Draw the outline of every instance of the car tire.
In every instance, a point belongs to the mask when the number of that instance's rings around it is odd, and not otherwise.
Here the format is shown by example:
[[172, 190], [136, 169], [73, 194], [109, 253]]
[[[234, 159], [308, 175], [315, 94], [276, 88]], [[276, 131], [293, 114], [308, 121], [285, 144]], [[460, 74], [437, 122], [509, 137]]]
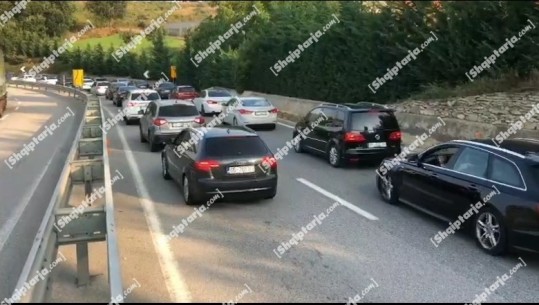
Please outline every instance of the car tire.
[[382, 179], [381, 177], [377, 175], [377, 186], [380, 195], [384, 201], [390, 204], [395, 205], [399, 203], [399, 194], [398, 190], [393, 183], [391, 176], [389, 176], [383, 177], [387, 180]]
[[[299, 136], [298, 139], [297, 143], [293, 145], [294, 151], [297, 153], [301, 153], [305, 152], [304, 148], [303, 147], [301, 136]], [[293, 135], [293, 138], [296, 138], [299, 134], [298, 135], [297, 133]]]
[[202, 116], [206, 116], [207, 114], [205, 110], [204, 105], [201, 105], [201, 112], [200, 112]]
[[[487, 207], [480, 210], [476, 217], [474, 219], [473, 231], [476, 243], [483, 251], [492, 256], [499, 256], [504, 255], [507, 251], [508, 246], [507, 239], [507, 232], [503, 217], [497, 210], [491, 207]], [[487, 238], [483, 237], [487, 234]]]
[[153, 138], [150, 132], [148, 132], [148, 140], [151, 152], [157, 152], [159, 149], [159, 144], [155, 143]]
[[139, 127], [140, 138], [140, 142], [143, 143], [147, 143], [147, 139], [145, 138], [144, 137], [142, 130], [142, 129], [143, 128]]
[[337, 168], [341, 167], [342, 163], [342, 158], [341, 153], [338, 146], [335, 144], [331, 144], [328, 150], [327, 151], [327, 159], [330, 165], [336, 168]]
[[130, 120], [126, 117], [124, 115], [124, 120], [126, 125], [130, 125], [131, 124]]
[[185, 203], [188, 205], [196, 205], [199, 203], [197, 198], [194, 198], [191, 185], [188, 178], [187, 179], [187, 175], [184, 175], [182, 181], [182, 192], [184, 199]]
[[165, 180], [171, 180], [171, 177], [169, 173], [168, 166], [168, 161], [167, 161], [165, 156], [163, 154], [162, 157], [162, 175]]

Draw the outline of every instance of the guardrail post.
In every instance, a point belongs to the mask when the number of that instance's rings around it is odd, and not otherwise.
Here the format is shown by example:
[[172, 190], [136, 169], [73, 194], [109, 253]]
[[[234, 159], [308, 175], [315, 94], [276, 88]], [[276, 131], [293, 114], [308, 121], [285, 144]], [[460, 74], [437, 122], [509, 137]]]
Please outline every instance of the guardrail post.
[[77, 272], [78, 276], [77, 280], [77, 284], [79, 287], [88, 285], [90, 279], [89, 266], [88, 243], [89, 242], [81, 242], [76, 244], [77, 260]]

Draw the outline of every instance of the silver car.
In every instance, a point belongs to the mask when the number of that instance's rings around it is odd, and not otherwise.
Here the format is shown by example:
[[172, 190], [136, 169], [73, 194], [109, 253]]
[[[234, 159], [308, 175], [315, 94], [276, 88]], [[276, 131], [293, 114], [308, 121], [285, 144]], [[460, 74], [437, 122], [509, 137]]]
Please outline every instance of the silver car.
[[228, 124], [238, 126], [267, 126], [273, 129], [275, 129], [277, 122], [278, 109], [270, 103], [267, 99], [258, 97], [235, 97], [223, 106], [223, 113], [225, 113], [224, 119], [223, 121]]
[[126, 97], [121, 101], [122, 105], [122, 111], [126, 124], [129, 124], [132, 120], [136, 120], [142, 117], [141, 111], [145, 110], [151, 101], [160, 100], [158, 93], [154, 90], [144, 89], [132, 89], [127, 92]]
[[201, 127], [205, 122], [204, 118], [200, 116], [195, 106], [190, 101], [174, 100], [151, 101], [145, 111], [141, 112], [142, 115], [139, 126], [140, 130], [140, 138], [141, 142], [149, 142], [151, 152], [158, 151], [164, 144], [174, 138], [183, 130], [188, 127]]

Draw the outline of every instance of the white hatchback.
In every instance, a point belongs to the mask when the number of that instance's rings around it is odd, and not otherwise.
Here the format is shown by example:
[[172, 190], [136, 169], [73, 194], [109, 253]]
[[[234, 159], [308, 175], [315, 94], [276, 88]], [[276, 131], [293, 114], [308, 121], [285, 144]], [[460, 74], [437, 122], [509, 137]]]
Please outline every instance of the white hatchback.
[[128, 124], [133, 120], [137, 120], [141, 118], [143, 113], [146, 109], [148, 105], [151, 101], [162, 100], [157, 92], [158, 91], [147, 89], [136, 89], [128, 91], [126, 98], [122, 102], [122, 112], [124, 116], [124, 121]]

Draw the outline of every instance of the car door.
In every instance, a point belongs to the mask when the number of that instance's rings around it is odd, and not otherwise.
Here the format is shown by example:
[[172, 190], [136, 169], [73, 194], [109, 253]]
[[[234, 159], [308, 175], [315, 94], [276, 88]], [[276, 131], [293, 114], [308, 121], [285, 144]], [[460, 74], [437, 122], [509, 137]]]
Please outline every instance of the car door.
[[184, 152], [182, 144], [186, 139], [188, 134], [188, 130], [184, 130], [179, 133], [173, 141], [171, 145], [169, 145], [171, 151], [167, 155], [167, 160], [169, 167], [169, 172], [173, 179], [180, 183], [181, 183], [181, 171], [183, 159]]
[[[326, 108], [320, 108], [321, 112], [319, 116], [315, 118], [309, 120], [309, 126], [312, 130], [312, 134], [313, 146], [316, 150], [322, 152], [326, 152], [331, 138], [331, 132], [333, 128], [332, 123], [336, 118], [337, 114], [336, 109]], [[323, 119], [320, 118], [323, 117]]]
[[155, 103], [151, 102], [146, 109], [140, 121], [141, 130], [144, 131], [148, 130], [148, 123], [150, 119], [151, 108], [152, 108], [154, 104]]
[[314, 108], [306, 117], [304, 129], [308, 127], [311, 131], [307, 133], [302, 130], [305, 138], [303, 141], [305, 147], [309, 149], [315, 150], [319, 152], [324, 152], [322, 148], [324, 144], [320, 142], [321, 140], [317, 138], [316, 133], [311, 127], [318, 119], [324, 115], [321, 108]]

